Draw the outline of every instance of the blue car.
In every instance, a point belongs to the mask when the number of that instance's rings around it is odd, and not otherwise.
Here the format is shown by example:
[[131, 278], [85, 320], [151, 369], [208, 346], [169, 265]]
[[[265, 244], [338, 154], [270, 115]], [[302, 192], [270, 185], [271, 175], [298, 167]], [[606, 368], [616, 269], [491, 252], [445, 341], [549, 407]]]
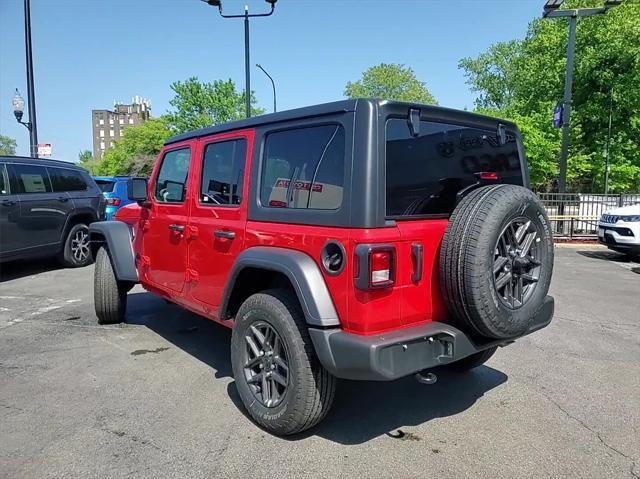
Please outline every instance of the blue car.
[[107, 203], [106, 208], [106, 219], [111, 220], [119, 208], [133, 202], [127, 197], [127, 183], [128, 177], [124, 176], [117, 176], [113, 177], [93, 177], [98, 186], [102, 191]]

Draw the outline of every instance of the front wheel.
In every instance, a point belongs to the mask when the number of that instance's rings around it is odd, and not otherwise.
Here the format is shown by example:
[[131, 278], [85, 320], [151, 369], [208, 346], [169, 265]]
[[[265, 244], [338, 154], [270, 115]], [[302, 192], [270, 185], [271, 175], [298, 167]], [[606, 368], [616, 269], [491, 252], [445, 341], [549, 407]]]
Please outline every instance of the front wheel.
[[100, 247], [96, 256], [96, 261], [94, 273], [94, 303], [95, 311], [99, 324], [110, 324], [121, 323], [124, 319], [127, 303], [127, 293], [130, 288], [130, 283], [123, 282], [117, 280], [108, 252], [104, 247]]
[[288, 435], [301, 432], [315, 425], [323, 419], [329, 410], [334, 398], [336, 380], [320, 364], [315, 354], [304, 318], [295, 295], [286, 290], [269, 290], [249, 297], [242, 305], [237, 313], [231, 339], [231, 358], [234, 377], [240, 398], [252, 418], [269, 432], [279, 435]]

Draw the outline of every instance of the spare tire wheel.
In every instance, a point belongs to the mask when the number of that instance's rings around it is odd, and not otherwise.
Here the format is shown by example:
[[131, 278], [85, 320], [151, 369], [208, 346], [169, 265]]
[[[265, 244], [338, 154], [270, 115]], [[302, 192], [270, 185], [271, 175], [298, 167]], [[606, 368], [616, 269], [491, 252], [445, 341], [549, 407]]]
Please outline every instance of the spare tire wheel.
[[530, 327], [548, 292], [553, 266], [553, 242], [548, 219], [543, 206], [535, 195], [524, 187], [512, 185], [493, 185], [475, 189], [459, 203], [452, 214], [442, 242], [440, 257], [440, 283], [445, 303], [451, 315], [470, 332], [494, 339], [508, 339], [524, 334]]

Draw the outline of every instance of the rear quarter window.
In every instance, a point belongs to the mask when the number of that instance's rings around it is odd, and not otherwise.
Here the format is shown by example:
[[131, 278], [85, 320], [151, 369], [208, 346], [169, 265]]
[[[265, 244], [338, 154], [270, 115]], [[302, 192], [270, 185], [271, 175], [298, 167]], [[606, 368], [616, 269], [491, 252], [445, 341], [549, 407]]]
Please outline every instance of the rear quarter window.
[[95, 179], [95, 181], [99, 188], [103, 193], [109, 193], [113, 192], [117, 182], [106, 180]]
[[455, 207], [457, 192], [479, 181], [479, 172], [496, 172], [498, 183], [523, 184], [521, 161], [516, 135], [508, 131], [506, 144], [500, 144], [496, 131], [452, 124], [421, 121], [419, 134], [415, 137], [411, 135], [407, 119], [388, 119], [386, 126], [386, 213], [388, 217], [431, 215], [450, 215]]
[[88, 185], [81, 171], [63, 168], [47, 167], [54, 192], [84, 191], [88, 189]]

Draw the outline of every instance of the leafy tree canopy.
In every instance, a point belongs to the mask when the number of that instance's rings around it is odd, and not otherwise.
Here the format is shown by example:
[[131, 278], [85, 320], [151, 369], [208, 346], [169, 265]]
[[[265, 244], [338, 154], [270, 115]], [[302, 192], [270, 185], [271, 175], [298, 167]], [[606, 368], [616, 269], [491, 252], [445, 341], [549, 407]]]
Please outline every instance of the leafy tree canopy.
[[[640, 149], [637, 142], [640, 134], [640, 0], [626, 0], [621, 6], [611, 9], [606, 15], [584, 18], [578, 21], [573, 90], [573, 107], [571, 119], [571, 143], [568, 165], [568, 188], [575, 191], [603, 191], [605, 155], [610, 93], [613, 100], [613, 123], [610, 154], [610, 191], [640, 191]], [[464, 58], [460, 62], [468, 83], [477, 94], [476, 109], [514, 120], [522, 129], [534, 186], [541, 189], [552, 189], [555, 185], [560, 145], [560, 132], [551, 128], [553, 107], [562, 100], [565, 76], [568, 21], [560, 19], [535, 19], [529, 25], [526, 37], [522, 40], [497, 43], [475, 58]], [[568, 0], [562, 8], [602, 6], [602, 0]]]
[[99, 174], [106, 175], [128, 174], [133, 175], [149, 175], [151, 171], [157, 155], [166, 141], [172, 134], [167, 123], [165, 117], [156, 119], [150, 119], [141, 124], [125, 128], [123, 137], [116, 141], [114, 147], [105, 151], [104, 155], [97, 168]]
[[17, 144], [15, 140], [7, 136], [0, 135], [0, 155], [9, 156], [15, 156]]
[[350, 98], [356, 98], [369, 97], [393, 100], [431, 104], [438, 104], [427, 88], [425, 83], [418, 80], [412, 68], [399, 64], [383, 64], [371, 67], [364, 72], [361, 79], [354, 82], [348, 82], [345, 88], [344, 95]]
[[[195, 76], [183, 81], [174, 82], [170, 88], [176, 93], [170, 104], [174, 109], [166, 115], [167, 123], [170, 129], [175, 133], [179, 133], [241, 119], [246, 118], [245, 92], [236, 90], [236, 86], [232, 80], [216, 80], [212, 83], [200, 82]], [[264, 110], [255, 106], [256, 101], [252, 92], [252, 116], [263, 114]]]
[[78, 159], [78, 163], [81, 167], [86, 169], [91, 175], [96, 175], [98, 172], [98, 168], [99, 162], [93, 159], [92, 152], [88, 150], [84, 150], [79, 152]]

